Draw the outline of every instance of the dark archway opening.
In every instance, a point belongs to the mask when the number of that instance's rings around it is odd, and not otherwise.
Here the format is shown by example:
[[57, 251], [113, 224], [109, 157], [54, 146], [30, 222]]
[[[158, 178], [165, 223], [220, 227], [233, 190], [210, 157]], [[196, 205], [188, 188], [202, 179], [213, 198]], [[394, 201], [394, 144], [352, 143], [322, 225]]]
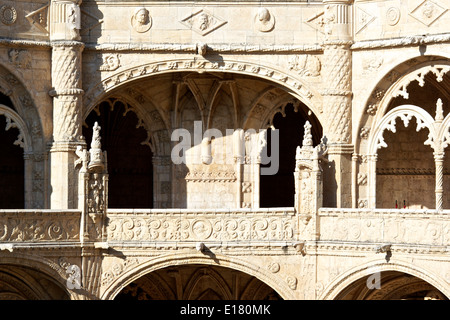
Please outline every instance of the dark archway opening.
[[6, 131], [7, 122], [5, 116], [0, 116], [0, 148], [2, 151], [2, 155], [0, 158], [0, 209], [22, 209], [25, 207], [24, 174], [24, 164], [23, 149], [18, 145], [13, 144], [17, 140], [20, 133], [17, 128], [11, 128]]
[[153, 175], [152, 152], [148, 145], [141, 144], [147, 139], [147, 132], [143, 127], [136, 128], [139, 120], [135, 113], [129, 110], [123, 102], [112, 99], [103, 102], [95, 109], [90, 113], [85, 122], [87, 126], [83, 127], [83, 134], [89, 149], [92, 138], [92, 128], [97, 121], [101, 128], [101, 137], [102, 149], [107, 151], [108, 172], [109, 176], [108, 197], [108, 208], [153, 208]]
[[[272, 130], [267, 130], [267, 144], [263, 153], [267, 152], [268, 156], [273, 158], [272, 152], [279, 152], [279, 168], [276, 174], [272, 175], [260, 175], [260, 207], [294, 207], [295, 184], [294, 177], [296, 147], [302, 145], [304, 130], [304, 126], [307, 120], [311, 123], [312, 127], [313, 143], [315, 145], [319, 144], [322, 136], [322, 128], [319, 122], [313, 115], [308, 113], [306, 106], [302, 105], [298, 107], [296, 112], [293, 103], [288, 103], [285, 108], [285, 116], [278, 112], [274, 117], [273, 122], [273, 127], [279, 131], [279, 148], [274, 147], [272, 139]], [[261, 164], [261, 168], [270, 166], [270, 164]]]
[[38, 270], [23, 266], [3, 264], [5, 265], [0, 265], [0, 300], [69, 300], [70, 298], [66, 289], [54, 279], [48, 275]]
[[395, 271], [383, 271], [381, 272], [372, 274], [355, 281], [337, 295], [335, 300], [449, 300], [445, 295], [431, 284], [415, 276], [406, 273]]
[[141, 277], [123, 288], [116, 296], [114, 300], [282, 300], [279, 294], [269, 286], [255, 277], [240, 271], [224, 267], [215, 266], [193, 265], [181, 265], [183, 266], [169, 267], [151, 272]]

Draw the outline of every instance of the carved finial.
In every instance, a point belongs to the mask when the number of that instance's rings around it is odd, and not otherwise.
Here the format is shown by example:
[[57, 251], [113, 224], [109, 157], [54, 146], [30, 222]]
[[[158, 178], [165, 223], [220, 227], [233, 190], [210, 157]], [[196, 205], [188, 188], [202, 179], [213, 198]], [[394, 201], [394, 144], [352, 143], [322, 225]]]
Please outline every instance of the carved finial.
[[98, 124], [98, 122], [95, 122], [93, 129], [93, 133], [91, 145], [91, 148], [96, 149], [101, 149], [101, 139], [100, 132], [101, 128]]
[[304, 126], [304, 136], [302, 144], [304, 147], [307, 146], [313, 146], [313, 144], [311, 132], [311, 127], [312, 127], [309, 121], [306, 121], [305, 125]]
[[436, 114], [435, 121], [442, 121], [444, 119], [443, 112], [443, 104], [441, 99], [440, 98], [437, 100], [436, 109]]
[[101, 128], [96, 121], [93, 128], [93, 133], [90, 152], [90, 158], [89, 169], [100, 170], [104, 169], [104, 165], [102, 155], [101, 144], [100, 140], [101, 140], [100, 132]]

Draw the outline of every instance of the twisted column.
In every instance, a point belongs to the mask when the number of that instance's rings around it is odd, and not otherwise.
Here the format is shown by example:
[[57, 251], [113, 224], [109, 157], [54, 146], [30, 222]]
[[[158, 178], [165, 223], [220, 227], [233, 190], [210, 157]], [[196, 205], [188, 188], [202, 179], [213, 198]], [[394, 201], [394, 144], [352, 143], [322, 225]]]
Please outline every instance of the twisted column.
[[353, 147], [351, 143], [352, 117], [351, 108], [352, 54], [350, 47], [352, 43], [351, 24], [351, 0], [324, 0], [325, 8], [324, 18], [325, 22], [325, 40], [323, 44], [324, 52], [323, 61], [323, 71], [324, 77], [322, 93], [323, 97], [323, 110], [328, 116], [326, 126], [324, 126], [324, 135], [327, 139], [329, 164], [325, 169], [324, 182], [324, 206], [335, 207], [352, 207], [352, 159]]
[[435, 177], [436, 179], [435, 185], [436, 205], [436, 210], [438, 211], [442, 211], [443, 209], [443, 190], [444, 168], [444, 152], [434, 152], [434, 155], [436, 171]]
[[52, 0], [50, 7], [50, 37], [52, 45], [52, 68], [51, 72], [53, 89], [48, 93], [53, 97], [53, 143], [50, 151], [51, 171], [51, 209], [70, 209], [77, 208], [78, 204], [77, 197], [78, 181], [74, 166], [76, 158], [75, 151], [78, 145], [86, 145], [81, 136], [82, 132], [82, 97], [83, 93], [81, 79], [81, 62], [84, 45], [79, 39], [78, 31], [80, 18], [79, 9], [80, 2], [74, 1], [58, 1]]

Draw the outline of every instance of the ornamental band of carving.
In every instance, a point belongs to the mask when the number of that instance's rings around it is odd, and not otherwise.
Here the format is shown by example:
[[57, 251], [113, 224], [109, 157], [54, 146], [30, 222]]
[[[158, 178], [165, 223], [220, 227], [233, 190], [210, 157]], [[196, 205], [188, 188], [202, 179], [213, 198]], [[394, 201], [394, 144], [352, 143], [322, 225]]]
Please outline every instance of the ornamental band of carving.
[[129, 216], [114, 214], [109, 214], [109, 224], [107, 230], [109, 240], [114, 241], [139, 240], [144, 241], [164, 241], [201, 240], [223, 241], [262, 240], [293, 240], [296, 228], [295, 218], [286, 216], [286, 217], [261, 215], [239, 215], [235, 217], [229, 217], [216, 214], [206, 217], [201, 217], [179, 216], [173, 214], [169, 216], [159, 217], [159, 215]]
[[0, 241], [18, 242], [53, 241], [79, 241], [80, 212], [47, 212], [43, 211], [35, 212], [17, 212], [13, 214], [0, 211]]

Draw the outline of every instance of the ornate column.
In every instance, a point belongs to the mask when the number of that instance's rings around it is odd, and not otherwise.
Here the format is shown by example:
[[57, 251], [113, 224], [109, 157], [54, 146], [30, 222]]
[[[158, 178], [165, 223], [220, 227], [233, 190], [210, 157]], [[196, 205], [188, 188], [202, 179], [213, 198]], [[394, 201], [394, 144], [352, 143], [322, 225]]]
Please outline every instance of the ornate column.
[[369, 202], [368, 204], [369, 208], [376, 208], [376, 171], [378, 156], [377, 154], [371, 154], [373, 155], [368, 155], [368, 159], [367, 159], [369, 167], [369, 177], [368, 181], [369, 195]]
[[62, 1], [52, 0], [50, 7], [50, 38], [52, 45], [52, 83], [53, 89], [49, 92], [53, 99], [53, 143], [50, 151], [51, 173], [51, 209], [66, 209], [77, 208], [77, 176], [74, 169], [75, 153], [77, 146], [86, 144], [81, 138], [82, 118], [82, 96], [83, 92], [81, 82], [81, 58], [84, 44], [79, 42], [80, 14], [79, 6], [82, 1]]
[[436, 171], [435, 177], [436, 179], [435, 185], [436, 205], [436, 210], [438, 211], [442, 211], [443, 209], [443, 189], [444, 167], [444, 152], [434, 152], [435, 165]]
[[324, 206], [335, 207], [351, 207], [352, 203], [352, 160], [353, 146], [351, 142], [352, 116], [351, 107], [352, 55], [350, 48], [352, 43], [351, 24], [351, 0], [324, 0], [325, 8], [325, 28], [326, 36], [323, 44], [324, 50], [324, 62], [323, 67], [325, 76], [323, 86], [323, 110], [328, 116], [327, 122], [324, 128], [324, 135], [327, 139], [329, 165], [325, 168], [324, 183]]

